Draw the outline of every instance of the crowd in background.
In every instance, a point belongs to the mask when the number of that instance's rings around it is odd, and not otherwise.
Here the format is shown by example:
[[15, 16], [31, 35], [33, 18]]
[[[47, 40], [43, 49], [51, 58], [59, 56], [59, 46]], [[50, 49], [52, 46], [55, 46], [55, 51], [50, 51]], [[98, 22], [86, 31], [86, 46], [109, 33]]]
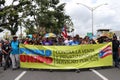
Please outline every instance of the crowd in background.
[[69, 36], [67, 38], [61, 37], [63, 36], [59, 37], [43, 37], [40, 35], [36, 38], [31, 39], [28, 35], [25, 39], [20, 40], [21, 43], [26, 44], [42, 45], [74, 45], [89, 44], [96, 44], [100, 43], [109, 42], [113, 40], [108, 38], [109, 37], [103, 38], [99, 38], [95, 40], [90, 38], [87, 36], [86, 36], [83, 38], [78, 35], [74, 36], [75, 37]]
[[[19, 41], [17, 36], [15, 36], [14, 35], [13, 40], [10, 41], [6, 39], [5, 40], [1, 40], [0, 43], [0, 66], [3, 66], [4, 70], [5, 70], [11, 66], [12, 66], [13, 71], [14, 70], [19, 68], [20, 67], [19, 58], [19, 46], [20, 42], [22, 44], [28, 45], [26, 44], [33, 45], [47, 45], [45, 46], [52, 45], [65, 45], [67, 46], [72, 45], [76, 45], [91, 44], [97, 44], [102, 43], [111, 42], [113, 43], [112, 48], [113, 46], [113, 59], [115, 63], [114, 62], [115, 66], [115, 67], [119, 67], [119, 59], [118, 48], [120, 43], [118, 42], [120, 41], [118, 41], [116, 36], [112, 36], [114, 37], [111, 39], [107, 37], [102, 37], [95, 39], [97, 40], [91, 39], [87, 36], [86, 36], [83, 38], [78, 35], [77, 35], [73, 37], [69, 36], [67, 38], [61, 37], [63, 36], [57, 37], [44, 37], [40, 35], [36, 38], [31, 38], [28, 36], [27, 36], [23, 39], [19, 39]], [[4, 61], [3, 63], [3, 59], [4, 57]]]

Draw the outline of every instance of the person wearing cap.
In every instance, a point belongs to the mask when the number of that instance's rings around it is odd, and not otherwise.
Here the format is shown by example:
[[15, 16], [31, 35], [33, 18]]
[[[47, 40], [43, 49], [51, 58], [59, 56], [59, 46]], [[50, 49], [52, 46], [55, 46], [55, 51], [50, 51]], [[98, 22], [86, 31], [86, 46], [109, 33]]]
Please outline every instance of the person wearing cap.
[[13, 36], [13, 39], [10, 44], [11, 46], [11, 51], [10, 55], [12, 62], [12, 69], [14, 70], [20, 67], [20, 63], [19, 54], [19, 41], [17, 39], [18, 37], [17, 36]]

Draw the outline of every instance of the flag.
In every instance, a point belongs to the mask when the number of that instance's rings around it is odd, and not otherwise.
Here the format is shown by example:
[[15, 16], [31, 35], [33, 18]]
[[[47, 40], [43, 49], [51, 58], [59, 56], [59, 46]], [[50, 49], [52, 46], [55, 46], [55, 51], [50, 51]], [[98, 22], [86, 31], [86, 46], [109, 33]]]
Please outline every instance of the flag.
[[112, 48], [109, 44], [108, 46], [102, 49], [99, 53], [99, 57], [102, 58], [106, 57], [107, 56], [112, 54]]
[[66, 26], [65, 25], [62, 29], [62, 31], [61, 35], [65, 38], [67, 38], [68, 35], [67, 34]]

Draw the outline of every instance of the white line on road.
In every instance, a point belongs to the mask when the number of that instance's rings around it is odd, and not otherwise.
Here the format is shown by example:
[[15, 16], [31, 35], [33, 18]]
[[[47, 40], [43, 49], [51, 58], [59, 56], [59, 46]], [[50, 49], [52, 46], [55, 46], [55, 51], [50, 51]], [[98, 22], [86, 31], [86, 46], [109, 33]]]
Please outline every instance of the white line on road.
[[22, 79], [23, 74], [24, 76], [27, 71], [23, 71], [19, 76], [14, 79], [15, 80], [20, 80], [21, 77]]
[[97, 75], [104, 80], [110, 80], [108, 79], [104, 76], [95, 70], [93, 69], [89, 69]]

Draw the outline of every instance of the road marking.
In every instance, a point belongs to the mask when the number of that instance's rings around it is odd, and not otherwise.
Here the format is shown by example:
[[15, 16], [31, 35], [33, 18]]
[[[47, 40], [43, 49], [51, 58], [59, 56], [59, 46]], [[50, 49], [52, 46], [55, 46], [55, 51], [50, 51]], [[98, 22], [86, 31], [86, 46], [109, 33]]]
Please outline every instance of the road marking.
[[27, 71], [23, 71], [19, 76], [14, 79], [15, 80], [21, 80], [19, 79], [23, 77], [22, 76], [26, 74]]
[[110, 80], [108, 79], [104, 76], [95, 70], [93, 69], [89, 69], [97, 75], [104, 80]]

